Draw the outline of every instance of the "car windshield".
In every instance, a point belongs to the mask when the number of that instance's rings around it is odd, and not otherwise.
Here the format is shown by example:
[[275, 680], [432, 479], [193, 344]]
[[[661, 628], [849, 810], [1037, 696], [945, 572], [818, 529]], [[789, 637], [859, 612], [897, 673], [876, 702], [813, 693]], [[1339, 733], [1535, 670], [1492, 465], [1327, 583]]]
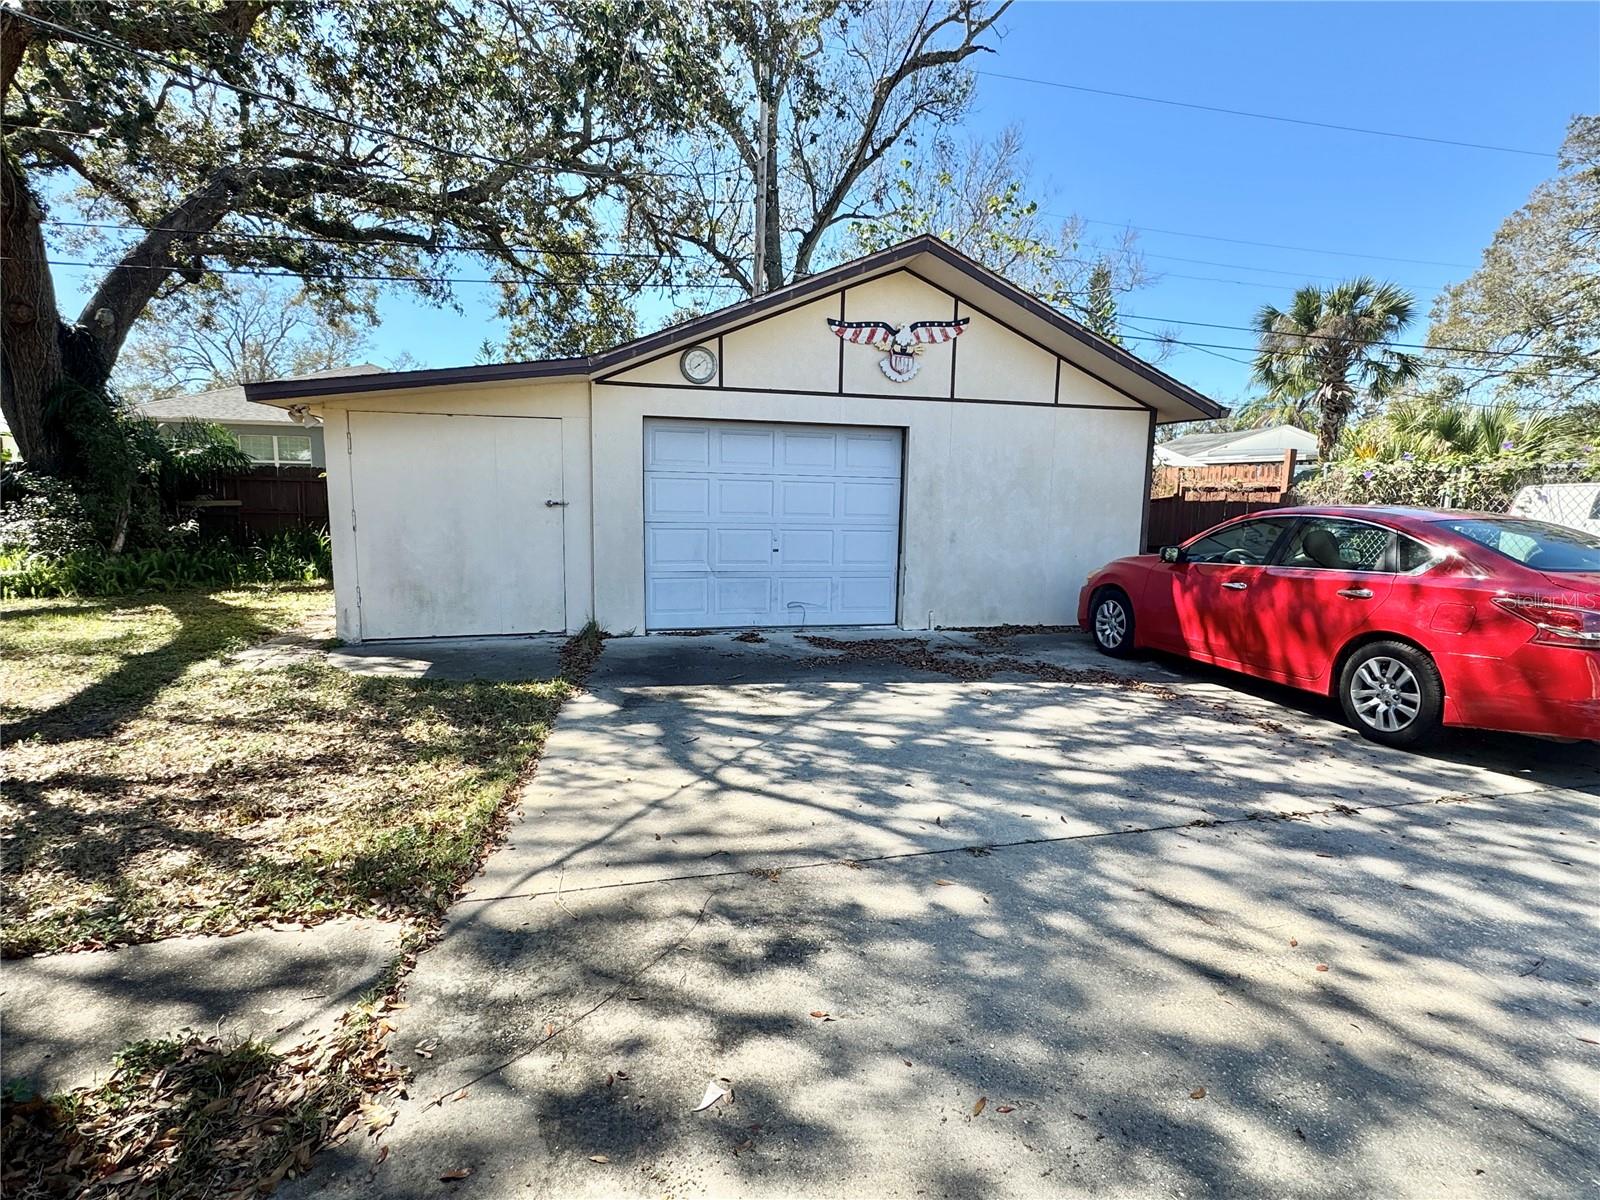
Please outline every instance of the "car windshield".
[[1539, 521], [1513, 518], [1471, 518], [1443, 520], [1440, 525], [1528, 567], [1544, 572], [1600, 572], [1600, 537], [1579, 530]]

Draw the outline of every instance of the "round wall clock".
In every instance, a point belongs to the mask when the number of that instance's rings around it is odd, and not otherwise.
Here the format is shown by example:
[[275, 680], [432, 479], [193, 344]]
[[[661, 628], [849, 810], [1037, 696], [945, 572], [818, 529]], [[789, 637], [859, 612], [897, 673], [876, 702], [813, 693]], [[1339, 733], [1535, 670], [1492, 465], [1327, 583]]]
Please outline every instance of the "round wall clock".
[[703, 385], [716, 377], [718, 363], [715, 354], [705, 345], [696, 345], [684, 350], [680, 358], [680, 371], [684, 378], [697, 385]]

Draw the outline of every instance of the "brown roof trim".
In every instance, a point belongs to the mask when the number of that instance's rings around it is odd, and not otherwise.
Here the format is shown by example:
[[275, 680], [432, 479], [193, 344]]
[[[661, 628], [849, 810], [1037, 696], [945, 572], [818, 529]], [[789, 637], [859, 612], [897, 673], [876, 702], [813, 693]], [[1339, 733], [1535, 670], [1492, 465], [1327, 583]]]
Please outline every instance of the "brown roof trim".
[[924, 235], [918, 253], [927, 253], [988, 287], [1075, 340], [1186, 403], [1214, 417], [1221, 417], [1227, 410], [1205, 396], [1014, 285], [1003, 277], [964, 255], [939, 239]]
[[404, 372], [326, 380], [278, 381], [246, 385], [246, 399], [271, 403], [321, 396], [450, 384], [509, 381], [613, 372], [679, 344], [720, 330], [732, 320], [748, 322], [775, 309], [794, 307], [811, 297], [838, 289], [861, 277], [875, 275], [926, 253], [1022, 308], [1028, 313], [1193, 408], [1215, 417], [1227, 410], [1191, 388], [1098, 335], [933, 236], [921, 235], [851, 262], [622, 345], [604, 353], [585, 357]]
[[244, 385], [246, 400], [273, 403], [324, 396], [425, 387], [443, 384], [511, 381], [530, 378], [583, 377], [590, 372], [592, 359], [588, 357], [571, 358], [383, 373], [320, 379], [278, 380]]

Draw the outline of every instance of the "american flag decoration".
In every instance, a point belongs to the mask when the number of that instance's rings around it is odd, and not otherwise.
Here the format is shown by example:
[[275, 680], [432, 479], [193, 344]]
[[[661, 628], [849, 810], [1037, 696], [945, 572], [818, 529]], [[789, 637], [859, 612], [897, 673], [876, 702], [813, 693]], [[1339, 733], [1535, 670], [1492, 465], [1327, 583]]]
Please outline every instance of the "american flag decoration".
[[897, 327], [883, 321], [840, 321], [829, 318], [826, 323], [842, 341], [864, 345], [887, 346], [887, 353], [879, 365], [886, 377], [895, 382], [907, 382], [916, 375], [920, 365], [918, 357], [925, 346], [940, 344], [951, 341], [963, 332], [971, 319], [964, 317], [950, 320], [920, 321]]

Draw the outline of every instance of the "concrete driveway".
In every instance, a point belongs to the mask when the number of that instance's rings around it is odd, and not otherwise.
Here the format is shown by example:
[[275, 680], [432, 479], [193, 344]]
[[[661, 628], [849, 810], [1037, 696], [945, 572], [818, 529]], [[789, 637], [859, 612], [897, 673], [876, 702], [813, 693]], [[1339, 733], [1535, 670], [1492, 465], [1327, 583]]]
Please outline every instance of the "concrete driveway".
[[[412, 976], [395, 1047], [430, 1046], [380, 1162], [370, 1141], [331, 1151], [295, 1194], [366, 1196], [1189, 1196], [1576, 1197], [1600, 1190], [1600, 936], [1600, 763], [1593, 749], [1487, 736], [1458, 736], [1430, 757], [1378, 750], [1336, 723], [1326, 703], [1164, 660], [1108, 669], [1078, 635], [1030, 635], [991, 647], [958, 635], [823, 647], [772, 633], [754, 645], [725, 635], [611, 640], [584, 696], [564, 711], [508, 838]], [[732, 1097], [692, 1112], [716, 1080]]]

